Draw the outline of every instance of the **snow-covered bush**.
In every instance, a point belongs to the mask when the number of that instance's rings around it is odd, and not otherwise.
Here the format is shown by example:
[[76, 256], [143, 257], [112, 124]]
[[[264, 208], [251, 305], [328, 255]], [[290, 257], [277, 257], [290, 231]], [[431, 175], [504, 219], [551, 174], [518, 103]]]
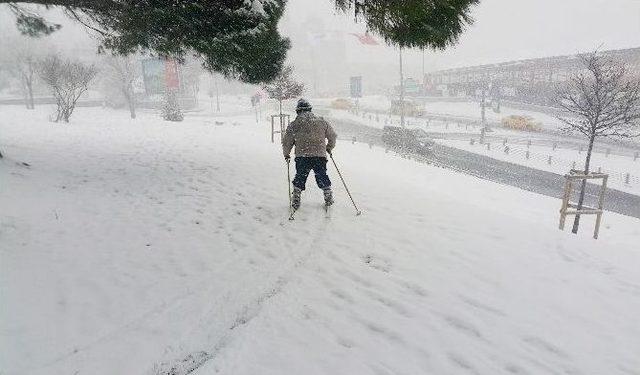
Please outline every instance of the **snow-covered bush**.
[[179, 104], [177, 96], [175, 90], [167, 90], [164, 95], [161, 109], [163, 118], [168, 121], [173, 121], [178, 122], [183, 120], [184, 116]]
[[93, 80], [97, 73], [97, 69], [92, 65], [69, 59], [64, 59], [55, 54], [47, 57], [39, 62], [39, 73], [42, 80], [49, 86], [56, 101], [57, 107], [57, 111], [54, 120], [56, 122], [63, 121], [68, 123], [71, 116], [80, 97], [88, 88], [89, 83]]

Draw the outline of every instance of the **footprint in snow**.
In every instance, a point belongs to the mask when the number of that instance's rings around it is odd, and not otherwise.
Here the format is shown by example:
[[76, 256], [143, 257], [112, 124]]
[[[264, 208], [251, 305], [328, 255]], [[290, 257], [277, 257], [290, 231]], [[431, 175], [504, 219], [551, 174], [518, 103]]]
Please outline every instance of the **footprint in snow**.
[[363, 257], [363, 262], [369, 266], [370, 267], [383, 272], [388, 273], [389, 273], [391, 269], [391, 265], [389, 261], [383, 259], [379, 259], [370, 254], [368, 254]]

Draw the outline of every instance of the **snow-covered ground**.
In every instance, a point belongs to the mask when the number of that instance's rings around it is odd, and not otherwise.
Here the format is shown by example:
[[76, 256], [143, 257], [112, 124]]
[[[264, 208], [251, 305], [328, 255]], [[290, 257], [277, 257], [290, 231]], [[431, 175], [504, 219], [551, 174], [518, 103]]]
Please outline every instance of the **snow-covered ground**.
[[183, 123], [164, 122], [151, 112], [131, 121], [126, 113], [78, 107], [70, 125], [47, 123], [47, 108], [29, 112], [19, 107], [0, 107], [0, 146], [7, 158], [0, 160], [0, 370], [1, 374], [182, 374], [198, 363], [197, 375], [212, 374], [639, 374], [640, 365], [640, 250], [640, 220], [606, 212], [599, 241], [590, 238], [594, 218], [584, 218], [578, 237], [556, 229], [560, 201], [408, 160], [363, 145], [340, 142], [334, 154], [364, 215], [357, 218], [332, 166], [337, 202], [327, 220], [321, 207], [321, 194], [310, 179], [297, 220], [288, 222], [286, 169], [278, 145], [270, 144], [267, 124], [257, 125], [253, 116], [211, 117], [189, 113]]

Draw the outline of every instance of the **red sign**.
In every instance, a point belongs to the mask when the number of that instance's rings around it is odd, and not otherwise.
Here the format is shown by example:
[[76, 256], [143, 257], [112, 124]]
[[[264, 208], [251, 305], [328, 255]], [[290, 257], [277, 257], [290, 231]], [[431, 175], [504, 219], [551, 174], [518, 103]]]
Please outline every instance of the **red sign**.
[[376, 39], [371, 36], [370, 34], [366, 33], [365, 34], [351, 33], [351, 35], [353, 35], [358, 38], [358, 39], [361, 44], [370, 45], [379, 45], [379, 44]]
[[165, 62], [165, 84], [167, 88], [172, 89], [179, 89], [179, 83], [178, 66], [177, 62], [173, 59], [167, 59]]

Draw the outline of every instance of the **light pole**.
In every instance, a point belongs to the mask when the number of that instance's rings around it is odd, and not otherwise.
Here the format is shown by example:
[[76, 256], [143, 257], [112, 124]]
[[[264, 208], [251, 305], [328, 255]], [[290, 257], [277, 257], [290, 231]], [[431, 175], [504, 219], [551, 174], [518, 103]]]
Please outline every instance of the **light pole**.
[[400, 45], [399, 50], [399, 54], [400, 76], [400, 123], [402, 128], [406, 127], [405, 126], [405, 119], [404, 96], [404, 86], [403, 69], [402, 52], [402, 48]]
[[215, 80], [216, 98], [217, 113], [218, 112], [220, 112], [220, 106], [219, 93], [218, 80], [216, 76]]

